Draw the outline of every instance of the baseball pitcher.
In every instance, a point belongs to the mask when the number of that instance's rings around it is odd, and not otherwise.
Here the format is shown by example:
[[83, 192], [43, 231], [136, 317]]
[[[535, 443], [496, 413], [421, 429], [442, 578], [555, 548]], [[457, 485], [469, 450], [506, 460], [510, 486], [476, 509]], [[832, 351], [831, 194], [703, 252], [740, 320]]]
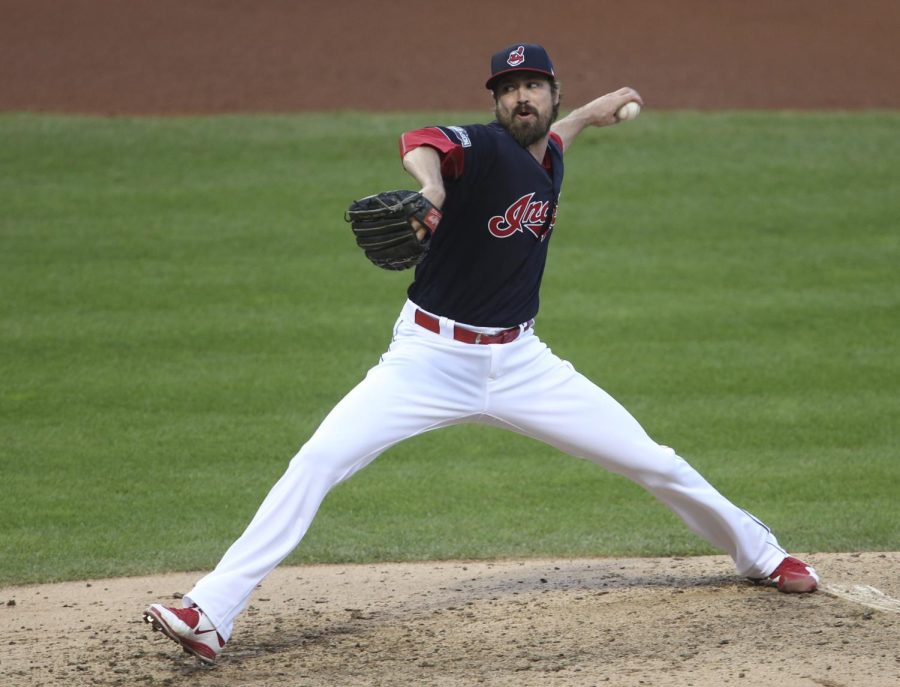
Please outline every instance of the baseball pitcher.
[[529, 436], [635, 481], [678, 515], [693, 532], [732, 557], [738, 574], [774, 584], [783, 592], [812, 592], [819, 582], [815, 570], [787, 554], [764, 523], [730, 502], [672, 449], [656, 443], [616, 400], [551, 351], [538, 335], [539, 293], [549, 245], [553, 238], [564, 175], [564, 159], [583, 129], [613, 125], [636, 116], [643, 99], [633, 88], [624, 88], [595, 99], [557, 121], [560, 93], [551, 59], [541, 45], [521, 43], [494, 53], [486, 86], [494, 96], [495, 120], [487, 124], [427, 127], [402, 134], [399, 144], [403, 164], [420, 189], [379, 193], [353, 202], [345, 214], [359, 246], [374, 265], [391, 270], [413, 269], [407, 300], [400, 308], [391, 343], [378, 364], [331, 411], [268, 494], [245, 531], [225, 553], [218, 565], [185, 595], [182, 609], [153, 604], [145, 611], [145, 620], [204, 662], [212, 664], [232, 634], [233, 624], [258, 584], [300, 543], [326, 494], [399, 441], [422, 433], [464, 422], [483, 423]]

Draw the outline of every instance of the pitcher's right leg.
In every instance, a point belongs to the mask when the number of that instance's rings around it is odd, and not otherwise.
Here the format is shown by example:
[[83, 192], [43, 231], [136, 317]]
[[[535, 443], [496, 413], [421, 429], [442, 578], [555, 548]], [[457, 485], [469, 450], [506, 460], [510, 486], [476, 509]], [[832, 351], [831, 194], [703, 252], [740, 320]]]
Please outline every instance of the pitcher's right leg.
[[291, 461], [287, 470], [269, 492], [248, 527], [223, 556], [216, 568], [196, 584], [183, 600], [186, 607], [199, 606], [225, 640], [231, 636], [234, 620], [245, 606], [255, 587], [300, 543], [328, 491], [376, 458], [380, 453], [401, 440], [430, 430], [462, 421], [481, 409], [483, 386], [478, 380], [485, 374], [484, 351], [474, 350], [482, 347], [466, 347], [460, 356], [460, 345], [450, 346], [415, 325], [400, 330], [380, 364], [330, 412], [318, 429]]

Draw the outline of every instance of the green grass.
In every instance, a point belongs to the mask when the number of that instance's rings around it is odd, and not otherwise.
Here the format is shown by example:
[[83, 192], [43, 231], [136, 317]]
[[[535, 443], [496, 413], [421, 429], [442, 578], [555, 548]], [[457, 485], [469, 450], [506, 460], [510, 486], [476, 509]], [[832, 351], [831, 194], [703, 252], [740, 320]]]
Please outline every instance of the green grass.
[[[396, 137], [406, 127], [483, 120], [479, 114], [346, 115], [161, 119], [116, 119], [15, 115], [0, 117], [0, 584], [209, 568], [237, 536], [289, 459], [337, 400], [378, 360], [404, 296], [409, 275], [380, 272], [364, 261], [341, 218], [349, 200], [385, 188], [410, 186], [396, 153]], [[674, 446], [729, 497], [767, 521], [792, 550], [886, 550], [900, 547], [897, 489], [900, 479], [900, 298], [897, 181], [900, 176], [900, 115], [893, 113], [648, 113], [632, 124], [584, 134], [567, 156], [567, 179], [546, 277], [538, 333], [564, 357], [622, 401], [660, 442]], [[683, 555], [713, 552], [647, 494], [620, 478], [521, 437], [481, 427], [459, 427], [416, 438], [393, 449], [330, 495], [291, 562], [589, 555]]]

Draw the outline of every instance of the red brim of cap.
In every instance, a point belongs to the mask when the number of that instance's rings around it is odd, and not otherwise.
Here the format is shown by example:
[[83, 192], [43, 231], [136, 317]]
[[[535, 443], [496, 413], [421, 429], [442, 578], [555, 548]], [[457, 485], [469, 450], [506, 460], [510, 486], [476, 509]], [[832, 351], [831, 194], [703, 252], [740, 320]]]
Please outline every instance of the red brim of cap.
[[514, 67], [494, 74], [485, 84], [485, 87], [490, 90], [493, 90], [492, 84], [499, 78], [507, 74], [517, 72], [530, 72], [543, 74], [549, 77], [551, 80], [555, 80], [555, 74], [551, 72], [542, 69], [538, 69], [531, 67]]

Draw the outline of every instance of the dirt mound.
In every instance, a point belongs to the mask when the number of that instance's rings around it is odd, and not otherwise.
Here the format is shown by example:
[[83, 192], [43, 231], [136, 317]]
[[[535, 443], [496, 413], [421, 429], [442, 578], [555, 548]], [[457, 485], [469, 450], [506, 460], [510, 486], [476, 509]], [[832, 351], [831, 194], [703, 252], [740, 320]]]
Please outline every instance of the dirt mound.
[[143, 684], [340, 686], [361, 685], [669, 685], [710, 685], [883, 686], [900, 684], [900, 608], [899, 553], [808, 555], [825, 579], [822, 593], [788, 596], [735, 577], [729, 558], [544, 560], [288, 567], [278, 568], [257, 591], [247, 612], [237, 621], [234, 636], [215, 667], [206, 669], [140, 620], [143, 607], [155, 601], [171, 601], [191, 587], [198, 574], [180, 574], [0, 589], [0, 671], [4, 685], [128, 685]]

